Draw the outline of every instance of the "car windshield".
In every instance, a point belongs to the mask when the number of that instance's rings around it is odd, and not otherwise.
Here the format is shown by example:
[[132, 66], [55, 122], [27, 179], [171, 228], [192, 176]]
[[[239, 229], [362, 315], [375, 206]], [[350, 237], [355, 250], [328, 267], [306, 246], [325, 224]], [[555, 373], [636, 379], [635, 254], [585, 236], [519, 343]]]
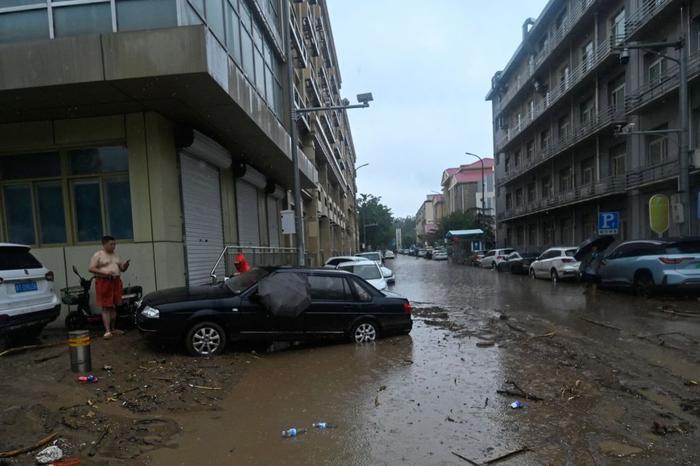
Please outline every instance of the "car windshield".
[[0, 270], [36, 269], [42, 267], [41, 263], [30, 253], [28, 248], [22, 247], [10, 247], [0, 247]]
[[343, 265], [338, 268], [342, 270], [348, 271], [357, 275], [366, 280], [374, 280], [383, 278], [380, 271], [375, 264], [354, 264], [352, 265]]
[[569, 257], [573, 257], [576, 253], [577, 250], [575, 249], [570, 249], [565, 251], [565, 255]]
[[690, 241], [678, 243], [671, 245], [666, 248], [666, 254], [696, 254], [700, 253], [700, 241]]
[[375, 252], [371, 253], [367, 253], [357, 254], [358, 257], [363, 257], [369, 259], [373, 261], [381, 261], [381, 255], [378, 253]]
[[269, 275], [268, 271], [260, 268], [256, 268], [248, 272], [244, 273], [227, 278], [225, 282], [226, 286], [234, 293], [238, 294], [256, 284], [263, 278]]

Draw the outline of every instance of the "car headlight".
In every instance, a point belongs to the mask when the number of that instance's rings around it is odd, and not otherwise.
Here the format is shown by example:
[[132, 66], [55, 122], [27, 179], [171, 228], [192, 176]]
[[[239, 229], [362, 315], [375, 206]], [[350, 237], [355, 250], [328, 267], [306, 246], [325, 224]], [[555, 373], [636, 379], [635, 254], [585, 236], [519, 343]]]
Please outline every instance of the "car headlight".
[[141, 311], [141, 315], [147, 318], [150, 318], [155, 319], [159, 318], [159, 310], [151, 307], [149, 306], [145, 306], [143, 310]]
[[139, 309], [141, 306], [143, 302], [143, 298], [142, 298], [138, 300], [137, 300], [135, 304], [136, 305], [136, 309]]

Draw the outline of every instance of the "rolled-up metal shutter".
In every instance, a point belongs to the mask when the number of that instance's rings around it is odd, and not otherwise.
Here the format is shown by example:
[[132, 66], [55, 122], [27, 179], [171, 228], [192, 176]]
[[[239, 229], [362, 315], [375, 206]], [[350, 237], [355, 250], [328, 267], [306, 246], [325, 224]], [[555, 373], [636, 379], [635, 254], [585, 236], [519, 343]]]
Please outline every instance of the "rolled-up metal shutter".
[[280, 229], [279, 225], [280, 217], [280, 213], [279, 200], [270, 195], [267, 198], [267, 212], [269, 239], [269, 245], [272, 247], [280, 247]]
[[255, 186], [241, 179], [236, 179], [236, 201], [239, 239], [238, 244], [246, 246], [260, 246], [260, 232], [258, 206], [258, 191]]
[[[189, 285], [196, 285], [205, 284], [209, 281], [211, 270], [222, 251], [224, 246], [219, 171], [216, 167], [183, 152], [180, 158], [182, 192], [185, 228], [185, 243], [187, 262], [187, 280]], [[223, 276], [223, 265], [217, 271], [217, 276]]]

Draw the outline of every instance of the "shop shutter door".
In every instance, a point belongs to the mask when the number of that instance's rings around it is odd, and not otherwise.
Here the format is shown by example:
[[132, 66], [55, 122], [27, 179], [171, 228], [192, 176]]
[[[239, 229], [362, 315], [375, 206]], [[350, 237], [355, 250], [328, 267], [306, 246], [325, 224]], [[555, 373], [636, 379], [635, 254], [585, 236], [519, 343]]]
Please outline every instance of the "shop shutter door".
[[[210, 164], [183, 153], [181, 157], [181, 172], [185, 230], [185, 240], [187, 263], [188, 284], [193, 285], [207, 284], [212, 269], [224, 247], [223, 229], [220, 188], [219, 170]], [[217, 276], [222, 277], [224, 273], [223, 263], [217, 271]]]
[[260, 233], [258, 207], [258, 192], [255, 186], [239, 178], [236, 182], [236, 201], [239, 239], [238, 244], [245, 246], [260, 246]]
[[270, 246], [275, 247], [280, 247], [280, 230], [279, 226], [280, 216], [279, 201], [275, 198], [271, 196], [267, 196], [267, 212]]

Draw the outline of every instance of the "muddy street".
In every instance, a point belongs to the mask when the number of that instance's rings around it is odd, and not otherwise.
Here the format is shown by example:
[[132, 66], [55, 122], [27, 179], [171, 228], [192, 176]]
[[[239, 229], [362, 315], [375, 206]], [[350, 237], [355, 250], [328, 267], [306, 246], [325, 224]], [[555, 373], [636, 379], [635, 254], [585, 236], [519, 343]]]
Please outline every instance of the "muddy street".
[[[313, 344], [258, 354], [234, 348], [218, 358], [198, 359], [148, 346], [134, 331], [121, 340], [93, 341], [93, 362], [101, 381], [93, 385], [76, 385], [67, 369], [67, 356], [56, 357], [56, 348], [9, 356], [3, 362], [2, 392], [7, 402], [0, 417], [5, 435], [1, 450], [24, 445], [56, 430], [69, 444], [67, 448], [85, 464], [453, 464], [482, 463], [512, 453], [501, 464], [535, 465], [662, 464], [696, 464], [700, 461], [697, 424], [700, 420], [700, 315], [697, 301], [666, 298], [646, 300], [611, 292], [584, 293], [578, 284], [535, 281], [525, 277], [401, 256], [392, 263], [398, 279], [394, 290], [409, 297], [415, 305], [412, 335], [383, 339], [372, 345]], [[295, 438], [282, 438], [281, 431], [293, 427], [309, 430]], [[32, 464], [33, 456], [27, 455], [8, 460], [18, 464]], [[334, 427], [323, 430], [313, 429], [312, 424], [323, 420]], [[519, 410], [509, 407], [516, 400], [524, 405]]]

